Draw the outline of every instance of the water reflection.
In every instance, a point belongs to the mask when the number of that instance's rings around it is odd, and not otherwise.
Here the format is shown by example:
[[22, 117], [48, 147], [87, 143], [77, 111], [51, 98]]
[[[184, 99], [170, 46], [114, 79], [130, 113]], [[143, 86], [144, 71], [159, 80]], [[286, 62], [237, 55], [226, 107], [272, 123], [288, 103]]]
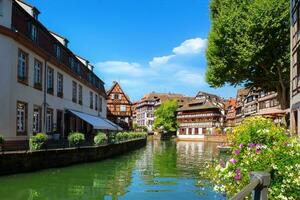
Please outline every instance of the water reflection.
[[12, 176], [0, 177], [0, 187], [1, 199], [27, 200], [53, 200], [75, 200], [79, 199], [86, 200], [135, 199], [170, 199], [174, 200], [179, 199], [224, 199], [222, 196], [214, 192], [209, 188], [197, 186], [197, 182], [199, 178], [198, 174], [204, 161], [213, 159], [217, 155], [216, 144], [212, 143], [194, 142], [171, 142], [149, 141], [147, 147], [128, 154], [96, 163], [92, 163], [57, 169], [52, 169], [33, 173], [16, 175]]

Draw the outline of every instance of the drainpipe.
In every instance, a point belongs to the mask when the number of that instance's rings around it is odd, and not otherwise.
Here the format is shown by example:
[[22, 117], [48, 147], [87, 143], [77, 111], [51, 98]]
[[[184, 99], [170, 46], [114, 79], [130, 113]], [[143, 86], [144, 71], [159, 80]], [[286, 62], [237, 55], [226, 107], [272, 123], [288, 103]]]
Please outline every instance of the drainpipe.
[[48, 69], [47, 64], [47, 60], [45, 60], [44, 75], [44, 92], [43, 107], [44, 112], [42, 113], [44, 113], [43, 116], [43, 131], [46, 135], [46, 123], [47, 125], [46, 121], [47, 107], [47, 73]]

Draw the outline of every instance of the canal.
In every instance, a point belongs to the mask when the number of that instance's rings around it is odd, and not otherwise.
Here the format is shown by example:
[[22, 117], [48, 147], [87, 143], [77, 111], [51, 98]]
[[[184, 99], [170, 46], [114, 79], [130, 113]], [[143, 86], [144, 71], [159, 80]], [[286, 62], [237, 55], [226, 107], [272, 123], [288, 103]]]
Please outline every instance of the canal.
[[103, 200], [117, 199], [140, 200], [165, 200], [177, 200], [182, 199], [186, 200], [201, 199], [205, 200], [216, 199], [226, 199], [221, 195], [216, 193], [208, 186], [203, 187], [198, 184], [200, 178], [198, 174], [204, 162], [217, 156], [216, 143], [198, 142], [177, 142], [173, 141], [165, 142], [154, 140], [149, 140], [146, 147], [124, 155], [95, 163], [89, 163], [63, 168], [45, 170], [37, 172], [0, 177], [0, 200]]

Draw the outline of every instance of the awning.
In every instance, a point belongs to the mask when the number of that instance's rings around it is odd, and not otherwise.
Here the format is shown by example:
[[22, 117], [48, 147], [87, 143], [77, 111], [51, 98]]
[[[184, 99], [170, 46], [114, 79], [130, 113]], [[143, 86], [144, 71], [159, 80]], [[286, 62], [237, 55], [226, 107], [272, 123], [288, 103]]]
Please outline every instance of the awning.
[[94, 129], [101, 130], [114, 130], [116, 131], [123, 130], [122, 128], [110, 121], [104, 118], [98, 117], [100, 116], [95, 116], [85, 113], [72, 110], [69, 110], [70, 112], [83, 120], [88, 123], [92, 125]]

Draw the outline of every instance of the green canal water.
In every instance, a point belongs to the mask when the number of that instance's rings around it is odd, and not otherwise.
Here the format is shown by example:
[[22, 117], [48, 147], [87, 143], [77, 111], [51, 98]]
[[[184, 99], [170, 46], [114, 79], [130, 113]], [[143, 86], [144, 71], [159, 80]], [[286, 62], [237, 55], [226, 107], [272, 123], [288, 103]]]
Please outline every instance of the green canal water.
[[126, 200], [177, 200], [182, 199], [186, 200], [201, 199], [205, 200], [216, 199], [226, 199], [221, 195], [216, 193], [208, 186], [204, 187], [198, 184], [200, 178], [198, 175], [205, 160], [209, 160], [217, 156], [216, 143], [192, 142], [165, 142], [154, 140], [148, 142], [146, 147], [126, 154], [121, 156], [94, 163], [83, 164], [64, 168], [50, 169], [32, 173], [22, 174], [0, 177], [0, 199], [4, 200], [107, 200], [115, 199]]

